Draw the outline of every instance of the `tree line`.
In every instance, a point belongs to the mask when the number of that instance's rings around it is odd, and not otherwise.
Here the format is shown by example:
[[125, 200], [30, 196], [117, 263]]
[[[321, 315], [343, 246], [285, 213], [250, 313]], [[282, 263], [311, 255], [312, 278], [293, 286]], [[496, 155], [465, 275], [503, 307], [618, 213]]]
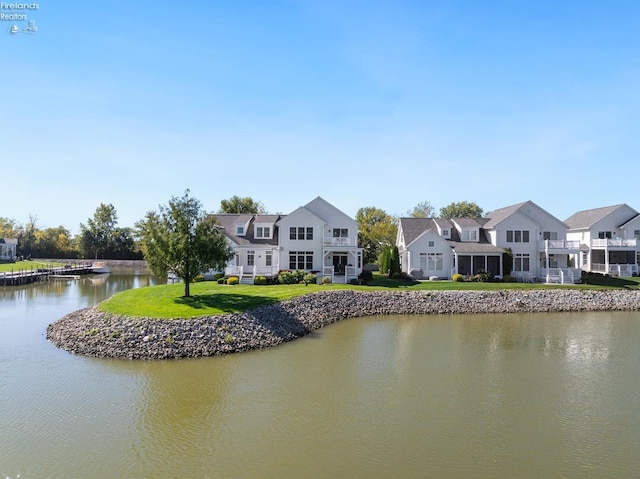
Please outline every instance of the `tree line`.
[[[188, 190], [183, 198], [172, 198], [168, 206], [160, 208], [160, 212], [150, 212], [133, 227], [119, 227], [117, 211], [113, 205], [101, 203], [96, 209], [94, 215], [80, 225], [80, 233], [74, 237], [65, 227], [39, 228], [36, 216], [30, 216], [27, 222], [23, 225], [12, 219], [0, 217], [0, 238], [18, 238], [18, 255], [23, 257], [46, 258], [121, 259], [143, 259], [145, 250], [154, 245], [144, 241], [149, 238], [156, 220], [163, 218], [168, 221], [171, 204], [181, 206], [188, 210], [187, 205], [194, 208], [190, 201], [196, 201], [198, 206], [197, 215], [203, 214], [200, 203], [189, 197]], [[359, 244], [363, 249], [364, 263], [387, 263], [390, 253], [393, 266], [392, 252], [386, 251], [395, 245], [399, 217], [373, 206], [359, 208], [355, 218], [359, 226]], [[261, 202], [249, 197], [234, 196], [220, 202], [218, 213], [265, 214], [267, 209]], [[484, 211], [474, 202], [461, 201], [439, 209], [439, 218], [463, 217], [480, 218]], [[436, 217], [435, 210], [428, 201], [423, 201], [405, 214], [410, 217]]]

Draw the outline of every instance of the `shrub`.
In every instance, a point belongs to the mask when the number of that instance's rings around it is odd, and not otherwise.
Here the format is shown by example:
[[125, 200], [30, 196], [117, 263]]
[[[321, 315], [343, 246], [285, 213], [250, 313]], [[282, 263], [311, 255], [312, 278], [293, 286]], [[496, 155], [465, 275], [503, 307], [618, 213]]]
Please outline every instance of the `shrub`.
[[310, 283], [316, 283], [317, 281], [317, 277], [315, 274], [311, 273], [308, 273], [303, 276], [303, 281], [306, 287]]
[[452, 280], [455, 282], [463, 282], [464, 280], [463, 274], [457, 273], [453, 275]]
[[490, 272], [482, 270], [480, 270], [473, 278], [472, 280], [476, 282], [488, 282], [492, 281], [493, 277], [493, 276]]
[[199, 282], [203, 282], [204, 280], [204, 276], [201, 274], [199, 274], [194, 277], [192, 281], [194, 283]]
[[239, 278], [235, 276], [232, 276], [227, 279], [226, 284], [231, 285], [235, 285], [239, 283]]
[[225, 278], [223, 277], [219, 278], [217, 280], [218, 285], [219, 284], [225, 284], [226, 282]]
[[350, 284], [353, 285], [358, 285], [359, 283], [358, 279], [354, 278], [353, 277], [350, 281]]
[[222, 273], [216, 273], [214, 276], [214, 281], [219, 281], [219, 279], [224, 278], [224, 274]]
[[281, 284], [295, 284], [299, 283], [298, 275], [293, 272], [289, 271], [284, 270], [286, 271], [281, 271], [278, 275], [278, 282]]
[[323, 276], [322, 279], [322, 284], [327, 284], [331, 283], [331, 278], [327, 276]]
[[266, 277], [262, 276], [257, 276], [254, 280], [254, 285], [265, 285], [267, 284], [267, 280]]
[[358, 277], [359, 280], [361, 284], [365, 284], [365, 285], [369, 282], [373, 280], [373, 274], [371, 271], [367, 270], [363, 270], [361, 274]]

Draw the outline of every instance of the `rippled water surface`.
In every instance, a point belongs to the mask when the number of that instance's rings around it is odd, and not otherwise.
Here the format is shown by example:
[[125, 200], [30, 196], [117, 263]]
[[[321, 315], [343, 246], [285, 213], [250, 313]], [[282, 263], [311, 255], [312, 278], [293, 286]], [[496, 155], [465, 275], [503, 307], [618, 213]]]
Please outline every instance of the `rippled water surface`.
[[267, 350], [216, 358], [151, 362], [93, 359], [71, 355], [48, 344], [44, 335], [47, 324], [73, 310], [97, 303], [119, 290], [153, 284], [149, 275], [125, 273], [102, 278], [48, 283], [21, 288], [0, 288], [0, 478], [173, 478], [177, 477], [252, 478], [347, 477], [351, 478], [424, 477], [452, 478], [539, 477], [622, 478], [637, 477], [640, 463], [640, 313], [582, 313], [553, 315], [405, 316], [354, 319], [330, 326], [296, 342]]

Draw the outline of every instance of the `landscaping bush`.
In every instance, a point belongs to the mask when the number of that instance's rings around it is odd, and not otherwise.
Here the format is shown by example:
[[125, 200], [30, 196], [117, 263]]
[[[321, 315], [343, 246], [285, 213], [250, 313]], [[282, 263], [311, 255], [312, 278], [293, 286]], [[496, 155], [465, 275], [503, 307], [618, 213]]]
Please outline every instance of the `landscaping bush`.
[[256, 276], [254, 280], [254, 285], [265, 285], [267, 284], [267, 280], [266, 277], [262, 276]]
[[194, 283], [200, 282], [204, 281], [204, 276], [202, 274], [198, 274], [200, 275], [195, 276], [192, 281]]
[[358, 277], [360, 283], [365, 285], [369, 282], [373, 280], [373, 275], [372, 271], [367, 270], [363, 270], [361, 274]]
[[239, 278], [235, 276], [232, 276], [227, 279], [226, 284], [231, 285], [235, 285], [239, 283]]
[[222, 273], [216, 273], [214, 276], [214, 281], [218, 281], [219, 279], [224, 278], [224, 274]]
[[457, 273], [453, 275], [452, 280], [452, 281], [457, 282], [463, 282], [464, 280], [463, 274]]
[[295, 284], [299, 283], [298, 275], [295, 273], [290, 271], [282, 270], [278, 275], [278, 282], [281, 284]]
[[308, 273], [303, 276], [303, 281], [306, 287], [308, 284], [317, 282], [317, 277], [315, 274], [311, 273]]
[[353, 285], [358, 285], [359, 283], [358, 279], [354, 278], [353, 277], [350, 281], [350, 284]]
[[327, 284], [331, 283], [331, 278], [327, 276], [323, 276], [322, 280], [322, 284]]
[[477, 274], [473, 276], [472, 281], [477, 282], [488, 282], [492, 281], [493, 277], [491, 273], [487, 271], [482, 270], [477, 273]]
[[223, 277], [219, 278], [217, 280], [218, 285], [219, 284], [224, 284], [226, 283], [226, 279]]

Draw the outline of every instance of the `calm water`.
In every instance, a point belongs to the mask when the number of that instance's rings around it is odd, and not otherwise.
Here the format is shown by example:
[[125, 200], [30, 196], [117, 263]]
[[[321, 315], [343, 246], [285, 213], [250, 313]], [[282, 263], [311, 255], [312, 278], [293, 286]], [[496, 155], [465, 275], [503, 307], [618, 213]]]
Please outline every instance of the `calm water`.
[[427, 477], [450, 478], [631, 478], [640, 474], [640, 317], [639, 313], [363, 318], [336, 324], [293, 343], [268, 350], [217, 358], [155, 362], [136, 362], [78, 357], [52, 347], [44, 337], [46, 326], [69, 311], [91, 305], [120, 290], [154, 283], [148, 275], [112, 274], [102, 283], [87, 279], [0, 290], [0, 478], [303, 478], [420, 478]]

